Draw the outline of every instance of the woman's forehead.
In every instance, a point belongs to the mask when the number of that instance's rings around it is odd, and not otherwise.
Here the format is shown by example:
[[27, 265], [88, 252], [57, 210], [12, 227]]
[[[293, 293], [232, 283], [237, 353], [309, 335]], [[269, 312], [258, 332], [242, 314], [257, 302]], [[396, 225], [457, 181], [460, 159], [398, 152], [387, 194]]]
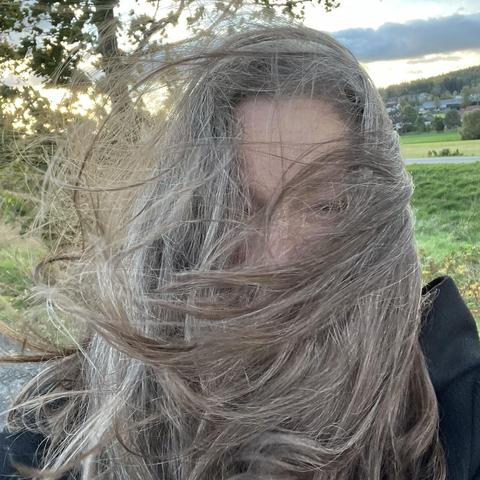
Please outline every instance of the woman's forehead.
[[252, 97], [245, 100], [236, 107], [235, 116], [240, 122], [243, 133], [240, 152], [245, 164], [247, 177], [257, 196], [263, 199], [269, 198], [280, 183], [289, 179], [305, 164], [328, 150], [334, 148], [335, 142], [325, 145], [321, 143], [341, 139], [346, 133], [346, 126], [332, 106], [322, 99], [297, 97], [275, 100], [264, 97]]

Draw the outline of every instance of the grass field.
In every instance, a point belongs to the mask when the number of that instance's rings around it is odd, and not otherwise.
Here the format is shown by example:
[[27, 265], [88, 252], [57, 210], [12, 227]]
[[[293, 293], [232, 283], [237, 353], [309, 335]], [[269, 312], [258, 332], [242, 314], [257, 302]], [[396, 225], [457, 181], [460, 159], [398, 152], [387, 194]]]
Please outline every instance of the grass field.
[[424, 143], [440, 142], [457, 141], [461, 141], [461, 137], [459, 131], [450, 131], [448, 132], [423, 132], [419, 133], [417, 132], [400, 135], [401, 146], [406, 145]]
[[[28, 298], [32, 284], [32, 272], [37, 263], [47, 255], [47, 250], [40, 240], [19, 234], [21, 228], [5, 223], [0, 217], [0, 334], [9, 334], [8, 329], [11, 329], [22, 338], [23, 334], [30, 339], [33, 335], [37, 346], [52, 343], [59, 345], [71, 344], [69, 336], [52, 324], [48, 318], [43, 304], [33, 306]], [[64, 325], [68, 325], [71, 332], [76, 332], [76, 326], [64, 321]]]
[[415, 143], [402, 145], [401, 148], [403, 158], [419, 158], [428, 157], [428, 152], [434, 150], [438, 152], [442, 149], [447, 148], [454, 152], [457, 148], [464, 156], [480, 156], [480, 140], [467, 140], [463, 141], [447, 141], [443, 142], [437, 141], [426, 143]]
[[480, 162], [466, 164], [454, 164], [408, 165], [407, 169], [412, 174], [415, 187], [412, 203], [416, 214], [416, 235], [420, 246], [431, 256], [438, 260], [447, 255], [454, 253], [459, 249], [471, 245], [480, 245]]
[[436, 276], [448, 274], [454, 279], [467, 303], [480, 325], [480, 162], [466, 164], [452, 164], [408, 165], [407, 168], [413, 177], [415, 188], [412, 202], [416, 219], [415, 230], [417, 243], [422, 261], [422, 272], [425, 283]]
[[447, 148], [451, 151], [457, 150], [465, 156], [480, 156], [480, 140], [461, 140], [459, 131], [449, 131], [447, 132], [436, 132], [412, 133], [401, 135], [400, 138], [401, 149], [403, 158], [418, 158], [429, 157], [428, 152], [434, 150], [438, 152], [442, 149]]
[[[448, 274], [454, 279], [463, 297], [480, 325], [480, 162], [466, 164], [407, 165], [407, 169], [412, 175], [415, 186], [412, 202], [415, 215], [415, 231], [422, 264], [422, 276], [425, 283], [438, 276]], [[45, 318], [44, 314], [29, 310], [25, 300], [28, 289], [31, 284], [29, 277], [33, 266], [47, 251], [39, 241], [23, 238], [14, 227], [6, 225], [0, 218], [0, 321], [18, 330], [27, 331], [32, 327], [44, 336], [61, 343], [62, 339], [59, 334]]]

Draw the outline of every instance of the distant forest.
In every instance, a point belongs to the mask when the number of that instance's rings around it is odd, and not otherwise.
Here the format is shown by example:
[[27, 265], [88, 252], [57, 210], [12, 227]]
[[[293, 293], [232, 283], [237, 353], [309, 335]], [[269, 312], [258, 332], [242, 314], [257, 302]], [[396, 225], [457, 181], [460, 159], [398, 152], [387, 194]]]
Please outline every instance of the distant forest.
[[455, 94], [460, 94], [464, 87], [474, 87], [480, 85], [480, 66], [475, 66], [440, 75], [389, 86], [385, 88], [380, 88], [379, 90], [384, 100], [423, 93], [427, 93], [437, 97], [449, 97]]

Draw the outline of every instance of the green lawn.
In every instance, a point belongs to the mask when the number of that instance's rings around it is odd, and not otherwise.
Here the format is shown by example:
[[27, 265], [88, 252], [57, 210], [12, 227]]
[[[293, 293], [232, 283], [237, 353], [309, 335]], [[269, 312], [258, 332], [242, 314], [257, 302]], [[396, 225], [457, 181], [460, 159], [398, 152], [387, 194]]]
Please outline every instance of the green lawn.
[[438, 259], [455, 252], [462, 247], [480, 244], [480, 162], [465, 164], [437, 164], [425, 165], [413, 164], [407, 166], [408, 171], [412, 174], [415, 187], [412, 203], [416, 214], [416, 232], [419, 243], [430, 255]]
[[401, 150], [403, 158], [416, 158], [429, 157], [428, 152], [434, 150], [438, 152], [443, 148], [447, 148], [454, 152], [457, 148], [464, 156], [480, 156], [480, 140], [470, 140], [446, 141], [436, 140], [426, 143], [402, 143]]
[[6, 223], [0, 217], [0, 331], [4, 332], [5, 328], [11, 328], [21, 336], [25, 335], [29, 338], [34, 337], [36, 345], [41, 345], [43, 340], [57, 344], [66, 344], [70, 343], [68, 338], [53, 325], [47, 317], [44, 305], [32, 306], [28, 300], [29, 290], [32, 285], [31, 277], [34, 266], [46, 255], [47, 250], [40, 240], [23, 236], [19, 232], [19, 227], [15, 228], [11, 225]]
[[460, 133], [457, 131], [449, 131], [447, 132], [422, 132], [420, 133], [416, 132], [412, 133], [404, 134], [400, 136], [400, 142], [402, 146], [406, 145], [422, 143], [443, 142], [454, 141], [460, 141], [461, 139]]
[[446, 147], [452, 151], [458, 150], [465, 156], [475, 156], [480, 155], [480, 140], [462, 140], [459, 132], [457, 130], [444, 132], [425, 132], [419, 133], [417, 132], [405, 134], [400, 136], [400, 144], [403, 158], [416, 158], [429, 157], [428, 152], [435, 150], [438, 152]]
[[415, 231], [423, 265], [422, 270], [425, 282], [439, 275], [449, 274], [456, 281], [464, 298], [474, 314], [478, 322], [480, 322], [480, 162], [465, 164], [454, 164], [408, 165], [407, 169], [412, 174], [415, 187], [412, 202], [416, 218]]

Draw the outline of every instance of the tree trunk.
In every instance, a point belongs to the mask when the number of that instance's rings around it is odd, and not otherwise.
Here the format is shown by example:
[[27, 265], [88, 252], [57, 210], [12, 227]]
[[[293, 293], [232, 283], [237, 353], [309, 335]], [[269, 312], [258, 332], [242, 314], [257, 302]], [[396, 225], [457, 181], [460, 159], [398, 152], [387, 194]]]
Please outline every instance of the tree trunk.
[[93, 0], [95, 10], [92, 19], [98, 31], [98, 40], [97, 51], [101, 56], [101, 67], [105, 75], [105, 84], [112, 103], [112, 109], [124, 110], [131, 102], [128, 91], [128, 75], [122, 61], [122, 54], [118, 47], [118, 40], [117, 36], [118, 32], [119, 22], [114, 13], [114, 8], [118, 6], [120, 0]]

